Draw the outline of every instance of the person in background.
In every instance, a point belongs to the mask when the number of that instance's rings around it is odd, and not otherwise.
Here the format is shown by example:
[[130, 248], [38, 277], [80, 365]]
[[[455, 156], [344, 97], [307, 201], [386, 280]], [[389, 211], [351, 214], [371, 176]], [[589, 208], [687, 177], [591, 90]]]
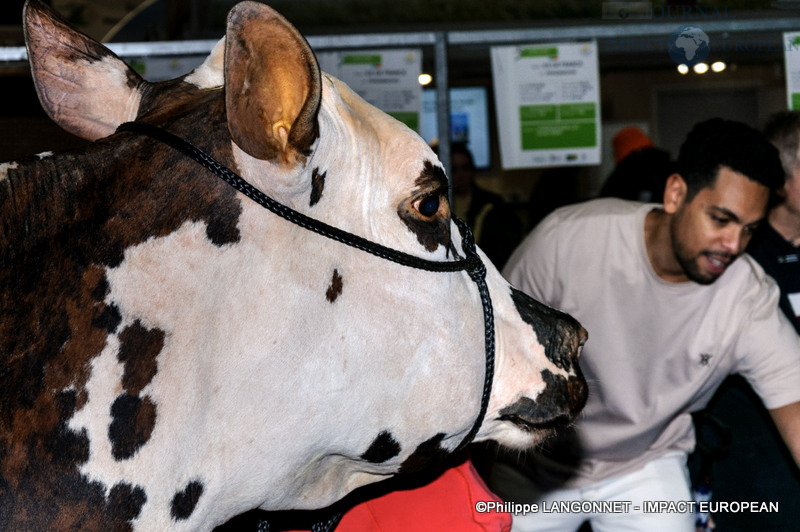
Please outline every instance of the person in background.
[[645, 202], [661, 202], [667, 178], [676, 171], [676, 166], [668, 151], [656, 147], [645, 133], [639, 127], [626, 127], [617, 132], [611, 140], [615, 159], [615, 167], [604, 183], [599, 193], [599, 197], [612, 197]]
[[779, 149], [781, 161], [785, 174], [784, 186], [778, 191], [779, 203], [769, 212], [767, 221], [755, 235], [747, 250], [776, 281], [781, 289], [780, 307], [800, 334], [800, 152], [800, 111], [787, 111], [773, 116], [766, 125], [764, 131], [765, 136]]
[[[744, 379], [738, 376], [730, 376], [722, 385], [711, 401], [705, 413], [730, 431], [730, 443], [726, 456], [711, 462], [711, 478], [712, 498], [719, 501], [758, 501], [779, 503], [779, 512], [766, 513], [718, 514], [714, 519], [719, 529], [731, 532], [793, 530], [800, 521], [800, 471], [794, 466], [791, 455], [778, 434], [758, 396]], [[784, 186], [778, 190], [779, 203], [770, 210], [767, 219], [755, 233], [747, 249], [749, 253], [777, 283], [780, 290], [780, 308], [800, 335], [800, 206], [800, 111], [787, 111], [772, 115], [765, 126], [764, 135], [778, 148], [785, 177]], [[720, 438], [712, 432], [708, 437], [712, 443]]]
[[475, 181], [476, 170], [473, 156], [463, 143], [454, 143], [451, 147], [452, 160], [451, 171], [451, 180], [454, 214], [467, 222], [473, 232], [476, 244], [483, 250], [495, 266], [501, 268], [522, 238], [523, 230], [521, 221], [507, 202], [499, 195], [479, 187]]
[[610, 198], [593, 200], [557, 210], [540, 223], [511, 256], [503, 273], [520, 290], [577, 318], [590, 333], [579, 362], [590, 388], [588, 403], [571, 431], [562, 431], [541, 449], [525, 454], [500, 454], [487, 475], [489, 487], [506, 501], [549, 507], [578, 500], [631, 505], [618, 511], [537, 512], [514, 516], [512, 530], [568, 532], [589, 521], [594, 532], [629, 530], [684, 532], [695, 531], [695, 517], [686, 505], [682, 511], [652, 511], [647, 501], [687, 502], [691, 500], [687, 458], [695, 443], [691, 413], [703, 408], [727, 374], [742, 373], [757, 389], [796, 463], [800, 462], [800, 339], [778, 307], [778, 287], [743, 249], [766, 213], [771, 190], [779, 188], [784, 178], [777, 151], [759, 132], [742, 123], [715, 119], [696, 124], [681, 147], [677, 172], [668, 177], [661, 206]]

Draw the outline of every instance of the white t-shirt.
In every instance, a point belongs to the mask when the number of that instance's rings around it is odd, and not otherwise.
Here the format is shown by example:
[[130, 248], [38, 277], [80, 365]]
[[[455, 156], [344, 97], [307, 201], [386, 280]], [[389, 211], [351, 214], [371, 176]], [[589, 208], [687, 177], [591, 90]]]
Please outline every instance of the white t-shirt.
[[778, 288], [751, 257], [743, 255], [714, 283], [704, 286], [693, 282], [669, 283], [656, 275], [646, 252], [644, 232], [645, 216], [659, 206], [606, 198], [563, 208], [543, 220], [511, 256], [503, 272], [510, 282], [526, 293], [577, 318], [590, 334], [580, 362], [590, 389], [587, 406], [576, 422], [574, 433], [551, 445], [559, 454], [559, 461], [577, 461], [577, 466], [567, 467], [538, 457], [531, 465], [538, 477], [558, 478], [566, 486], [583, 486], [637, 469], [647, 462], [673, 450], [691, 451], [695, 445], [691, 413], [704, 407], [726, 375], [737, 372], [746, 377], [769, 409], [800, 401], [800, 339], [778, 308]]

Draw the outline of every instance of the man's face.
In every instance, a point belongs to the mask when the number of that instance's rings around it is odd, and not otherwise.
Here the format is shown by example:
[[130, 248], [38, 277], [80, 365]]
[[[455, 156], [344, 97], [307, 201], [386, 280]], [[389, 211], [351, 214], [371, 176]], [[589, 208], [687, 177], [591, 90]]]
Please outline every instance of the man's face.
[[683, 269], [688, 279], [703, 284], [709, 284], [715, 281], [739, 255], [743, 253], [756, 227], [765, 215], [769, 194], [768, 188], [726, 167], [720, 167], [714, 186], [700, 190], [690, 202], [680, 201], [671, 221], [670, 232], [674, 256]]

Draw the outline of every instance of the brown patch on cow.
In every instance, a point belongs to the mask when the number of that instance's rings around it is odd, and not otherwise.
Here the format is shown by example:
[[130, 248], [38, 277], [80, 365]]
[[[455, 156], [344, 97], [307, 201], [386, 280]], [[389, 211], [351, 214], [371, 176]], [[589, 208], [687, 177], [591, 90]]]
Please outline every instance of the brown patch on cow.
[[165, 332], [157, 329], [149, 330], [142, 326], [138, 320], [121, 332], [119, 336], [120, 344], [118, 355], [118, 360], [124, 364], [124, 372], [122, 380], [123, 388], [131, 395], [139, 395], [142, 389], [151, 382], [157, 371], [157, 357], [164, 345]]
[[450, 455], [450, 452], [440, 446], [446, 434], [440, 433], [420, 444], [410, 456], [404, 461], [399, 470], [399, 473], [410, 473], [419, 471], [431, 464], [439, 461]]
[[123, 521], [130, 522], [138, 516], [143, 506], [147, 499], [145, 491], [140, 487], [131, 485], [127, 483], [120, 483], [113, 486], [110, 491], [108, 497], [111, 508], [114, 508], [119, 519]]
[[130, 519], [141, 499], [142, 489], [132, 489], [124, 507], [118, 507], [120, 496], [127, 496], [125, 488], [114, 489], [106, 499], [106, 487], [100, 482], [88, 482], [75, 467], [87, 461], [89, 454], [89, 443], [85, 431], [77, 433], [66, 428], [66, 420], [75, 409], [76, 395], [73, 390], [56, 394], [53, 403], [53, 410], [40, 416], [22, 410], [18, 411], [11, 428], [12, 432], [24, 433], [25, 424], [38, 429], [51, 423], [55, 426], [51, 435], [40, 440], [37, 446], [27, 446], [24, 441], [12, 441], [9, 446], [4, 418], [2, 426], [2, 444], [0, 448], [0, 520], [4, 530], [77, 530], [94, 532], [131, 530]]
[[[450, 229], [450, 212], [447, 200], [447, 179], [441, 167], [435, 165], [426, 159], [422, 172], [415, 182], [416, 188], [410, 197], [400, 203], [397, 210], [398, 214], [410, 231], [416, 234], [418, 242], [429, 252], [434, 252], [441, 244], [447, 251], [448, 256], [452, 253], [453, 257], [459, 258], [457, 252], [452, 243]], [[433, 216], [424, 216], [415, 208], [421, 200], [433, 195], [438, 196], [440, 203], [439, 211]]]
[[204, 489], [203, 483], [197, 480], [188, 483], [186, 487], [174, 496], [171, 503], [170, 513], [174, 520], [178, 521], [188, 519], [194, 511], [199, 500], [203, 493]]
[[122, 320], [122, 316], [119, 308], [112, 303], [112, 304], [105, 306], [102, 313], [100, 313], [98, 317], [93, 320], [92, 325], [97, 328], [105, 330], [110, 334], [114, 334]]
[[322, 196], [325, 184], [326, 172], [320, 172], [319, 168], [314, 168], [312, 172], [312, 179], [311, 181], [312, 187], [310, 199], [310, 206], [312, 207], [318, 203]]
[[343, 279], [339, 273], [337, 269], [334, 269], [333, 275], [331, 281], [331, 283], [326, 292], [326, 299], [331, 303], [335, 302], [338, 297], [342, 293], [343, 289]]
[[396, 456], [400, 453], [401, 449], [399, 444], [390, 433], [386, 431], [382, 431], [375, 439], [369, 447], [361, 456], [362, 459], [372, 463], [383, 463]]
[[156, 405], [146, 396], [142, 398], [122, 393], [115, 401], [111, 407], [112, 422], [109, 427], [108, 435], [112, 446], [112, 456], [119, 461], [131, 458], [150, 438], [156, 421]]

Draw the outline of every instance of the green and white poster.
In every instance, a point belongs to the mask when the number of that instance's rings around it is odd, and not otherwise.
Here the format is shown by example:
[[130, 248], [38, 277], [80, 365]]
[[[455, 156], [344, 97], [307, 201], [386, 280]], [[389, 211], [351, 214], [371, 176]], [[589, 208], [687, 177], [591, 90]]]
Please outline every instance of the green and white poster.
[[502, 166], [506, 169], [552, 166], [600, 164], [600, 115], [598, 58], [596, 41], [586, 43], [565, 43], [493, 47], [491, 51], [492, 67]]
[[788, 102], [787, 103], [789, 110], [800, 110], [800, 32], [788, 32], [784, 34], [784, 56], [786, 77], [786, 86]]
[[419, 78], [422, 68], [422, 51], [417, 49], [394, 49], [392, 50], [363, 50], [344, 52], [326, 52], [318, 54], [321, 69], [342, 81], [368, 102], [401, 121], [417, 132], [420, 132], [420, 118], [422, 110], [422, 89], [419, 83]]

